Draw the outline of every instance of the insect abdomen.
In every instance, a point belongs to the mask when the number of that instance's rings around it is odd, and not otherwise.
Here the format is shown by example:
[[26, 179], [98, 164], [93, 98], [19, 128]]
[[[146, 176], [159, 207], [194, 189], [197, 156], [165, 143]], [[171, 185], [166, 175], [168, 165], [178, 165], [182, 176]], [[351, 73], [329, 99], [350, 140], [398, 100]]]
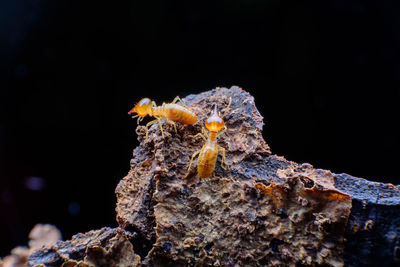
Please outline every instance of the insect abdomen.
[[213, 172], [215, 167], [216, 161], [218, 154], [218, 149], [216, 145], [205, 145], [202, 149], [198, 158], [197, 168], [198, 174], [201, 178], [205, 178], [210, 176]]
[[196, 123], [197, 121], [197, 116], [191, 111], [186, 108], [176, 104], [166, 104], [164, 110], [164, 115], [170, 120], [184, 124], [189, 124], [191, 125]]

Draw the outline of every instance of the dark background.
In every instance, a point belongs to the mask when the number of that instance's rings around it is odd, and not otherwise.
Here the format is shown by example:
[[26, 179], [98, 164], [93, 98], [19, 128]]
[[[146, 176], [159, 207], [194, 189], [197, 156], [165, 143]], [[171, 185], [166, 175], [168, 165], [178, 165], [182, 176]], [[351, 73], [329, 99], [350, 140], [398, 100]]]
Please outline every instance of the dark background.
[[255, 96], [257, 105], [265, 120], [264, 135], [273, 152], [296, 162], [310, 162], [314, 166], [382, 182], [400, 183], [398, 172], [400, 76], [400, 1], [367, 1], [345, 0], [283, 2], [275, 0], [195, 1], [109, 1], [105, 4], [84, 1], [4, 0], [0, 4], [0, 255], [6, 255], [12, 247], [26, 243], [29, 230], [38, 222], [52, 223], [60, 228], [65, 238], [70, 238], [71, 234], [105, 226], [116, 226], [114, 187], [128, 171], [132, 149], [137, 145], [134, 121], [126, 113], [140, 98], [147, 96], [159, 103], [172, 100], [176, 95], [184, 96], [221, 86], [239, 85]]

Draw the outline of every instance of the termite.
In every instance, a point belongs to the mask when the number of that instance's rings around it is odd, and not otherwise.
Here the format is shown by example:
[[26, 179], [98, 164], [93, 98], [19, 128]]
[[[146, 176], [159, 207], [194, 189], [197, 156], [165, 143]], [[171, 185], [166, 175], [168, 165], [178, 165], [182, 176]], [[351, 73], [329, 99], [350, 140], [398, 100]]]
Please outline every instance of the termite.
[[[205, 140], [203, 147], [192, 155], [186, 175], [183, 177], [185, 178], [189, 175], [190, 169], [193, 161], [196, 156], [199, 155], [197, 165], [197, 172], [200, 178], [204, 178], [209, 177], [213, 173], [215, 166], [217, 158], [219, 152], [222, 152], [222, 156], [221, 167], [225, 170], [225, 149], [217, 144], [217, 137], [224, 133], [226, 131], [226, 127], [224, 121], [217, 111], [217, 105], [215, 105], [213, 111], [210, 116], [205, 122], [206, 130], [203, 126], [202, 133], [196, 134], [193, 138], [199, 136]], [[229, 104], [224, 114], [225, 115], [231, 103], [231, 98]], [[207, 133], [206, 129], [210, 131]]]
[[[159, 124], [162, 136], [164, 138], [163, 130], [161, 124], [161, 119], [163, 119], [174, 126], [175, 132], [177, 132], [175, 122], [192, 125], [197, 122], [197, 116], [190, 110], [188, 108], [178, 96], [171, 102], [166, 104], [164, 102], [161, 106], [157, 106], [156, 103], [148, 98], [144, 98], [139, 101], [127, 114], [131, 115], [136, 113], [137, 115], [131, 117], [134, 118], [138, 117], [138, 124], [144, 117], [149, 116], [156, 118], [156, 119], [146, 124], [146, 139], [148, 136], [148, 127], [155, 123], [159, 121]], [[184, 106], [176, 104], [177, 101], [180, 101]]]

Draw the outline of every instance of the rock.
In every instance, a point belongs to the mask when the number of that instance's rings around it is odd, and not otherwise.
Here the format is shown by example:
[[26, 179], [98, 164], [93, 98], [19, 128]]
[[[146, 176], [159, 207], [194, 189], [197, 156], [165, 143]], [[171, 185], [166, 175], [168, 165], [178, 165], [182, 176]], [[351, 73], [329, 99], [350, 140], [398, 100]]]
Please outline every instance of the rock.
[[55, 226], [48, 224], [36, 224], [29, 234], [29, 240], [30, 238], [29, 244], [30, 252], [32, 252], [37, 249], [39, 249], [44, 246], [50, 246], [52, 245], [62, 238], [61, 233]]
[[29, 266], [39, 266], [43, 264], [46, 266], [80, 267], [93, 266], [128, 266], [130, 267], [139, 266], [140, 262], [140, 257], [134, 253], [132, 243], [128, 240], [131, 234], [119, 229], [114, 229], [105, 227], [99, 230], [95, 230], [84, 234], [78, 234], [72, 237], [71, 241], [59, 241], [53, 246], [33, 252], [29, 257]]
[[[130, 173], [121, 180], [116, 189], [117, 201], [116, 210], [119, 229], [106, 228], [74, 236], [71, 241], [59, 242], [51, 248], [38, 250], [29, 257], [29, 264], [44, 264], [48, 266], [135, 266], [139, 264], [146, 266], [373, 266], [398, 266], [400, 258], [400, 191], [398, 186], [373, 182], [343, 174], [335, 174], [326, 170], [316, 169], [308, 164], [299, 164], [272, 154], [262, 135], [263, 120], [256, 108], [253, 97], [236, 86], [229, 89], [219, 88], [196, 95], [188, 95], [183, 101], [200, 117], [196, 125], [177, 125], [178, 133], [174, 132], [173, 126], [163, 122], [164, 140], [157, 124], [149, 128], [149, 139], [144, 139], [145, 132], [143, 125], [137, 128], [140, 145], [134, 150]], [[213, 174], [207, 178], [199, 178], [194, 167], [187, 179], [183, 178], [193, 153], [201, 148], [205, 141], [191, 137], [201, 131], [205, 121], [215, 103], [222, 112], [229, 102], [232, 97], [232, 105], [224, 118], [227, 128], [226, 133], [218, 137], [218, 144], [226, 149], [227, 170], [220, 167], [220, 156]]]
[[50, 246], [57, 241], [61, 239], [61, 234], [59, 230], [55, 226], [47, 224], [36, 224], [29, 234], [29, 247], [17, 247], [12, 250], [10, 255], [4, 258], [4, 261], [0, 267], [22, 267], [27, 266], [27, 261], [29, 256], [34, 250], [39, 249], [46, 246]]
[[350, 195], [352, 199], [352, 208], [345, 234], [346, 241], [344, 258], [347, 266], [400, 266], [400, 188], [391, 184], [386, 184], [374, 182], [344, 174], [335, 174], [335, 186]]
[[4, 262], [0, 262], [0, 267], [25, 267], [27, 262], [28, 257], [30, 252], [28, 248], [20, 246], [13, 249], [12, 250], [10, 255], [4, 258]]
[[[137, 231], [146, 241], [145, 263], [157, 266], [168, 264], [179, 266], [216, 264], [221, 266], [240, 265], [309, 265], [324, 264], [337, 267], [343, 265], [344, 234], [351, 207], [351, 197], [334, 187], [334, 175], [329, 172], [314, 169], [309, 165], [300, 165], [270, 154], [270, 149], [262, 137], [262, 118], [255, 106], [253, 97], [238, 87], [220, 88], [197, 95], [189, 95], [184, 100], [200, 117], [199, 123], [193, 126], [180, 125], [176, 135], [170, 126], [165, 124], [166, 138], [162, 139], [157, 125], [150, 128], [149, 139], [143, 140], [143, 127], [138, 127], [139, 138], [142, 142], [134, 151], [130, 172], [117, 187], [117, 219], [121, 227], [130, 231]], [[229, 168], [225, 170], [217, 166], [213, 176], [201, 180], [194, 172], [189, 178], [183, 180], [191, 155], [203, 145], [204, 141], [190, 137], [200, 131], [213, 105], [217, 104], [220, 110], [224, 109], [231, 97], [233, 101], [230, 109], [224, 119], [227, 127], [227, 132], [219, 137], [219, 144], [226, 149]]]

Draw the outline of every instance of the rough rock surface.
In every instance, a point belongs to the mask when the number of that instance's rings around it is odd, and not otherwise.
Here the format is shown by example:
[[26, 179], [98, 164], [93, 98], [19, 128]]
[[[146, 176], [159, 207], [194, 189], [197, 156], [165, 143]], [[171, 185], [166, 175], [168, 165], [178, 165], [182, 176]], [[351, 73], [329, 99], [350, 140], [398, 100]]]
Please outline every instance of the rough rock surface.
[[61, 234], [59, 230], [55, 226], [47, 224], [36, 224], [29, 234], [29, 247], [22, 247], [24, 246], [17, 247], [12, 250], [10, 255], [4, 258], [4, 262], [0, 261], [0, 267], [22, 267], [27, 266], [27, 261], [29, 256], [32, 252], [45, 246], [50, 246], [57, 241], [61, 239]]
[[374, 182], [344, 174], [335, 174], [335, 187], [349, 194], [352, 199], [352, 208], [345, 234], [346, 241], [344, 258], [347, 266], [400, 266], [400, 187], [390, 184], [386, 184]]
[[120, 229], [114, 229], [105, 227], [99, 230], [91, 231], [84, 234], [77, 234], [69, 241], [59, 241], [54, 245], [34, 252], [29, 256], [29, 266], [55, 266], [72, 267], [77, 266], [81, 267], [98, 266], [138, 266], [140, 263], [140, 257], [134, 253], [133, 245], [129, 240], [133, 234], [127, 233]]
[[[317, 169], [308, 164], [298, 164], [272, 154], [261, 133], [264, 121], [255, 106], [253, 97], [238, 87], [216, 89], [184, 98], [185, 103], [200, 116], [198, 123], [192, 126], [177, 124], [178, 134], [171, 125], [163, 123], [165, 140], [161, 136], [158, 124], [150, 128], [148, 139], [144, 139], [144, 126], [139, 126], [137, 131], [141, 144], [134, 150], [130, 173], [120, 181], [116, 189], [117, 201], [117, 220], [121, 229], [105, 228], [76, 236], [70, 241], [60, 242], [50, 249], [37, 251], [29, 257], [30, 264], [45, 264], [49, 266], [86, 266], [90, 264], [97, 266], [128, 266], [132, 263], [147, 266], [362, 266], [398, 266], [400, 262], [400, 191], [397, 186], [372, 182], [344, 174], [334, 174], [329, 171]], [[202, 179], [197, 176], [194, 168], [187, 179], [183, 179], [191, 156], [196, 151], [200, 149], [205, 141], [191, 137], [200, 131], [214, 104], [218, 105], [219, 110], [224, 110], [231, 96], [232, 104], [224, 119], [227, 127], [227, 132], [218, 138], [219, 145], [226, 148], [227, 170], [220, 168], [220, 156], [213, 175]]]
[[[309, 265], [324, 264], [334, 266], [343, 266], [343, 236], [351, 207], [351, 198], [334, 187], [334, 177], [330, 172], [314, 170], [310, 165], [298, 165], [283, 158], [271, 155], [270, 149], [262, 137], [263, 120], [255, 106], [253, 97], [237, 86], [230, 89], [220, 88], [197, 95], [189, 95], [184, 100], [197, 114], [201, 114], [199, 122], [193, 126], [180, 125], [176, 135], [170, 125], [162, 125], [168, 130], [165, 139], [160, 138], [158, 125], [151, 127], [149, 139], [143, 141], [143, 129], [139, 127], [137, 132], [142, 143], [135, 149], [129, 174], [121, 181], [116, 190], [117, 196], [117, 219], [121, 227], [128, 230], [140, 232], [147, 241], [149, 253], [144, 261], [150, 265], [223, 265], [295, 265], [302, 264]], [[219, 137], [219, 144], [227, 150], [226, 159], [229, 167], [226, 171], [217, 166], [213, 175], [204, 179], [199, 178], [194, 171], [188, 179], [183, 179], [192, 153], [201, 148], [204, 141], [190, 137], [199, 132], [213, 105], [217, 104], [220, 110], [224, 109], [230, 97], [234, 100], [224, 119], [228, 130]]]

